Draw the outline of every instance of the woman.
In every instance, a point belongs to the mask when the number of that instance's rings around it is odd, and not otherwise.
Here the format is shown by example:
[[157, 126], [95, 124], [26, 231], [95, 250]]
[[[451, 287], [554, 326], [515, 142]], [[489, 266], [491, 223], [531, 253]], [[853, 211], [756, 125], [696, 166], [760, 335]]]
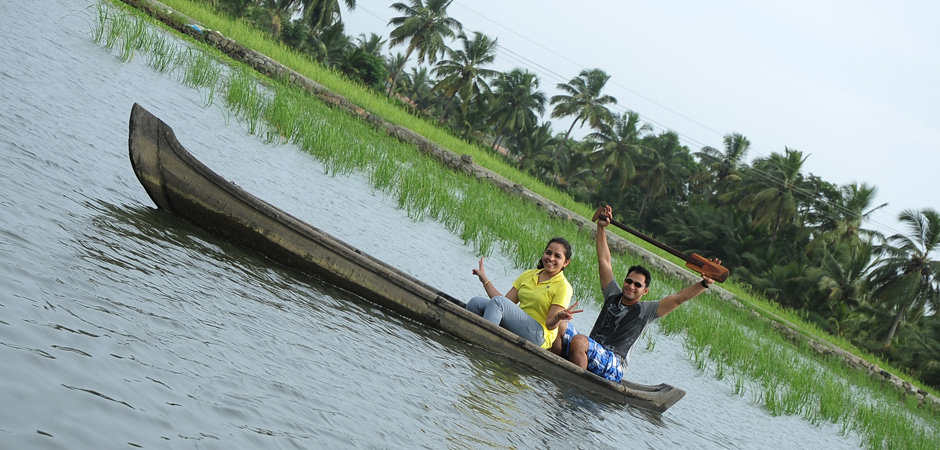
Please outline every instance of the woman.
[[497, 290], [484, 273], [483, 258], [480, 259], [479, 268], [472, 271], [483, 284], [488, 297], [474, 297], [467, 303], [467, 309], [545, 349], [551, 348], [557, 334], [559, 322], [570, 320], [574, 314], [584, 310], [573, 310], [577, 302], [569, 308], [572, 292], [572, 288], [562, 272], [569, 263], [572, 255], [571, 245], [563, 238], [557, 237], [548, 242], [536, 269], [526, 271], [517, 278], [509, 292], [504, 296]]

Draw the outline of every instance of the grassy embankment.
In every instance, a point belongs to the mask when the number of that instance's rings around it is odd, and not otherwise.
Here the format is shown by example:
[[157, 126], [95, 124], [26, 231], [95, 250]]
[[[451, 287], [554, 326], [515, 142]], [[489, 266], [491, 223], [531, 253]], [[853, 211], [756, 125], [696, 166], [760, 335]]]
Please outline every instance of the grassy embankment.
[[[483, 255], [498, 249], [521, 267], [528, 267], [540, 252], [548, 235], [564, 235], [579, 249], [593, 248], [593, 239], [570, 223], [550, 219], [536, 206], [465, 175], [446, 170], [414, 148], [390, 138], [354, 117], [330, 108], [306, 92], [280, 82], [263, 79], [254, 72], [202, 44], [182, 45], [141, 18], [101, 5], [94, 34], [96, 40], [125, 60], [141, 54], [155, 70], [177, 77], [180, 82], [202, 92], [208, 105], [220, 98], [248, 129], [271, 142], [292, 142], [321, 160], [330, 173], [366, 172], [374, 187], [397, 201], [413, 220], [431, 219], [440, 221]], [[899, 393], [859, 371], [848, 370], [841, 360], [824, 358], [785, 340], [764, 321], [755, 321], [750, 313], [706, 294], [663, 320], [661, 328], [666, 333], [686, 332], [689, 357], [703, 370], [733, 381], [736, 392], [764, 405], [772, 414], [799, 414], [814, 423], [837, 422], [845, 432], [857, 432], [870, 448], [932, 448], [937, 439], [937, 414], [920, 408], [908, 397], [899, 399]], [[235, 21], [229, 21], [184, 0], [166, 2], [214, 29], [289, 66], [386, 119], [406, 126], [457, 152], [471, 154], [477, 162], [578, 213], [589, 216], [591, 209], [533, 181], [488, 153], [402, 111], [383, 97], [361, 88], [274, 43], [266, 41], [263, 35]], [[800, 323], [798, 315], [788, 313], [732, 284], [728, 286], [741, 300], [767, 315], [768, 311], [793, 323]], [[594, 293], [595, 271], [590, 263], [572, 264], [569, 276], [578, 291]], [[657, 280], [653, 297], [682, 288], [678, 279]], [[618, 255], [614, 264], [618, 274], [640, 259], [633, 255]], [[823, 335], [819, 331], [802, 325], [804, 333]]]

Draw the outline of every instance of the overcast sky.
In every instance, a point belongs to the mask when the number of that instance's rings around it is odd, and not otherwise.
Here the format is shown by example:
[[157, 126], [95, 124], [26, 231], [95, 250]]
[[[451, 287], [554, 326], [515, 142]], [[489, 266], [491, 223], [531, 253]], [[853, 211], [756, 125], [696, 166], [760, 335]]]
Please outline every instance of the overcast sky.
[[[744, 134], [753, 144], [747, 162], [792, 148], [809, 155], [803, 171], [839, 185], [860, 181], [878, 187], [877, 203], [890, 203], [868, 226], [889, 233], [909, 233], [895, 218], [904, 209], [940, 208], [938, 197], [940, 178], [940, 25], [940, 1], [749, 1], [719, 0], [708, 2], [660, 1], [455, 0], [447, 11], [470, 32], [479, 31], [498, 39], [500, 47], [494, 69], [508, 71], [519, 66], [540, 75], [540, 89], [550, 96], [559, 93], [555, 86], [577, 76], [582, 69], [600, 68], [612, 76], [604, 92], [619, 99], [615, 112], [636, 111], [659, 131], [675, 130], [693, 153], [707, 145], [723, 150], [722, 136], [734, 132]], [[358, 0], [355, 12], [343, 11], [347, 34], [377, 33], [388, 39], [388, 20], [398, 15], [387, 0]], [[551, 119], [556, 131], [564, 132], [574, 119]], [[405, 53], [404, 45], [390, 51]]]

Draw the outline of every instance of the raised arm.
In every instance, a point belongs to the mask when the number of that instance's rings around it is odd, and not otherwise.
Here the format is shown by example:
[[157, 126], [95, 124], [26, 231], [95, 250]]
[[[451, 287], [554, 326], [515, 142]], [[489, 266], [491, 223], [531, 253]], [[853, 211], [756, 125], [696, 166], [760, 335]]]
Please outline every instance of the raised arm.
[[710, 285], [715, 281], [704, 276], [701, 281], [685, 288], [674, 294], [668, 296], [660, 300], [657, 312], [657, 316], [661, 317], [665, 316], [674, 310], [680, 305], [706, 291]]
[[501, 295], [501, 294], [493, 285], [486, 275], [484, 268], [483, 257], [481, 257], [479, 261], [479, 266], [477, 269], [473, 269], [472, 273], [477, 276], [480, 281], [483, 285], [485, 291], [488, 297], [491, 298]]
[[612, 208], [609, 206], [600, 206], [599, 211], [603, 217], [599, 216], [597, 220], [596, 241], [596, 250], [598, 261], [598, 267], [601, 290], [607, 287], [614, 278], [612, 268], [611, 255], [606, 236], [606, 228], [610, 223], [610, 219], [612, 216]]
[[[502, 295], [496, 287], [490, 281], [486, 275], [484, 268], [483, 257], [481, 257], [479, 261], [479, 267], [472, 270], [472, 273], [477, 276], [480, 281], [483, 285], [485, 291], [488, 297], [491, 298]], [[512, 287], [505, 297], [518, 304], [518, 292], [516, 288]]]

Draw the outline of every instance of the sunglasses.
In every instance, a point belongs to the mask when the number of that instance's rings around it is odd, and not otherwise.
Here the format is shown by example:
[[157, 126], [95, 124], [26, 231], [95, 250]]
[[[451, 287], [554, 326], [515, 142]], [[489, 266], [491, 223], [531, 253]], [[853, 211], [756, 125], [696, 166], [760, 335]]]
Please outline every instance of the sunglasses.
[[633, 280], [629, 278], [625, 278], [625, 280], [624, 280], [627, 285], [632, 284], [635, 288], [639, 289], [644, 287], [643, 283], [636, 281]]

